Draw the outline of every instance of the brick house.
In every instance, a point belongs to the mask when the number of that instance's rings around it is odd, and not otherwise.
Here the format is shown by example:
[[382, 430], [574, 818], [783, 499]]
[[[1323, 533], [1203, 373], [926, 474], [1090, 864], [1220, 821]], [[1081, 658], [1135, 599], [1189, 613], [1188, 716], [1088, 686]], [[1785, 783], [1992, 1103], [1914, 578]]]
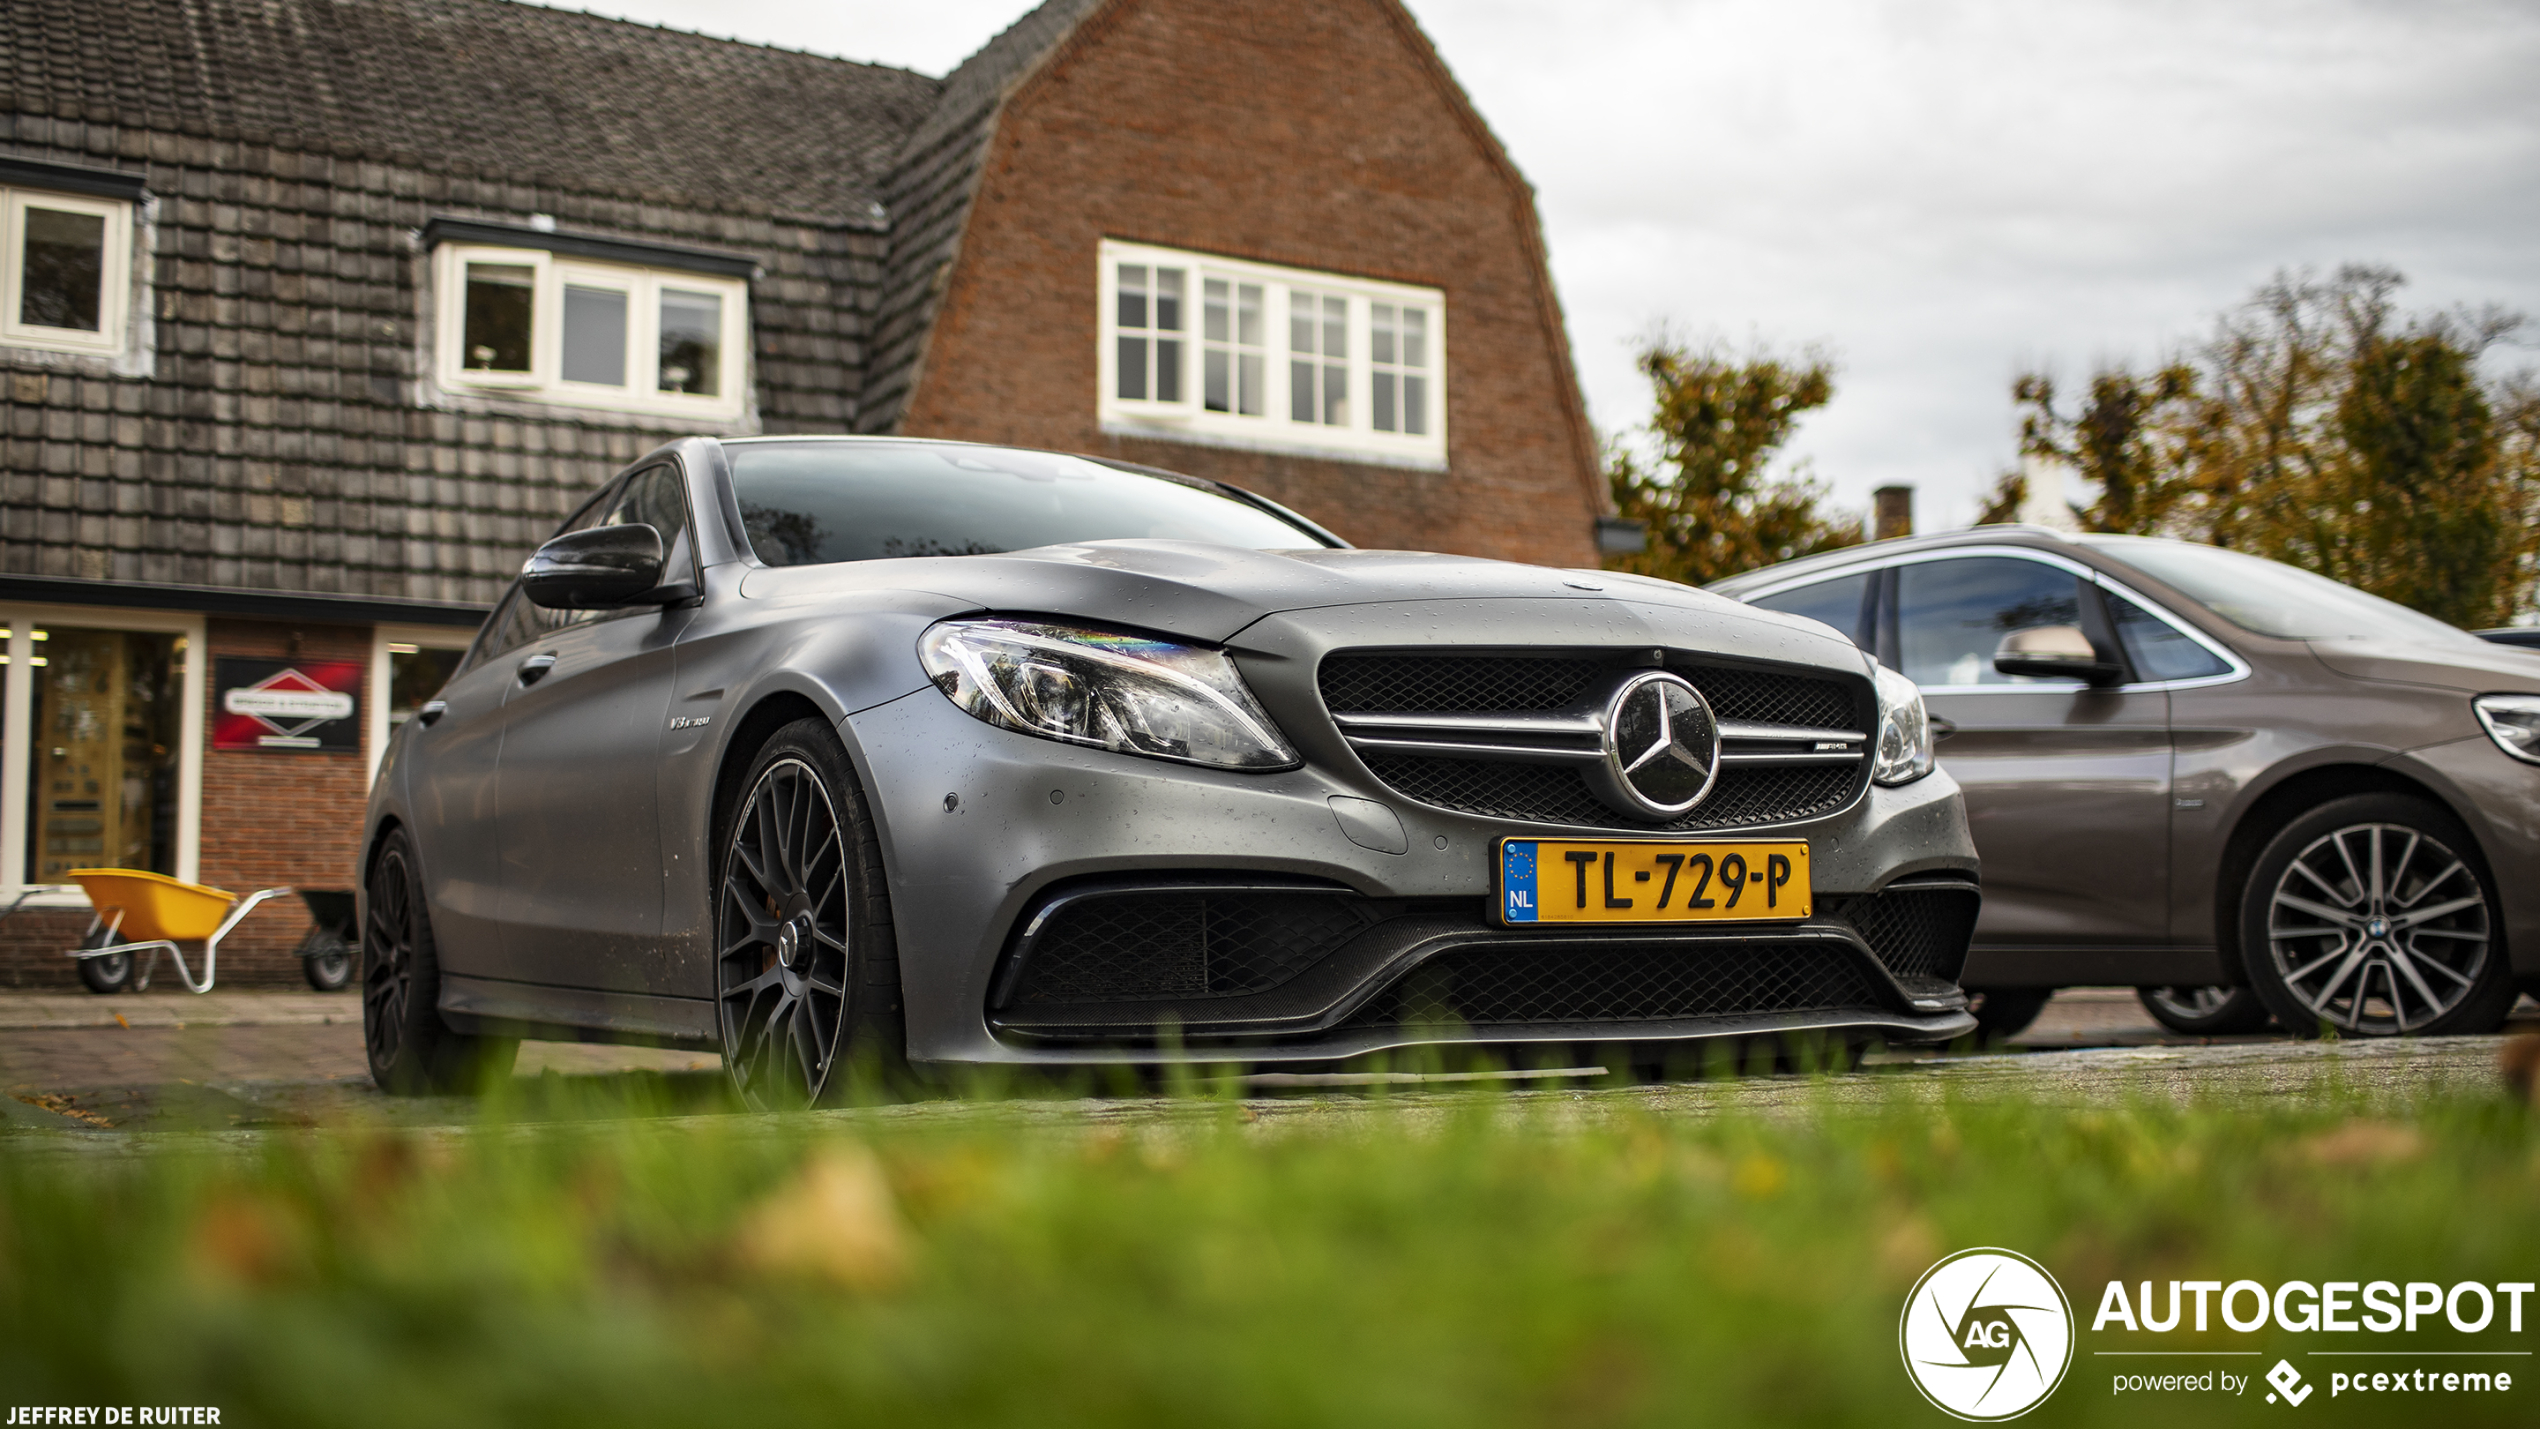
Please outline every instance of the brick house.
[[[231, 887], [348, 885], [368, 776], [395, 725], [430, 692], [527, 551], [596, 484], [659, 441], [686, 433], [888, 432], [1029, 444], [1112, 456], [1242, 483], [1366, 544], [1592, 565], [1604, 495], [1528, 188], [1398, 0], [1049, 0], [943, 79], [494, 0], [20, 0], [0, 16], [0, 606], [0, 900], [29, 898], [0, 928], [0, 984], [63, 983], [81, 915], [50, 890], [69, 866], [118, 863]], [[260, 914], [225, 952], [225, 981], [291, 978], [297, 911]]]

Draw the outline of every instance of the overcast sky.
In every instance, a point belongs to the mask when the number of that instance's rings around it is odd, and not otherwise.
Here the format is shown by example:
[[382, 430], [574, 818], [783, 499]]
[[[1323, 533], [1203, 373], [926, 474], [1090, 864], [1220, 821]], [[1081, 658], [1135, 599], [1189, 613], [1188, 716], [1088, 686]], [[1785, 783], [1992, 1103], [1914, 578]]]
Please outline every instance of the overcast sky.
[[[1804, 425], [1793, 449], [1856, 508], [1875, 485], [1914, 484], [1921, 528], [1968, 523], [1980, 492], [2016, 458], [2008, 386], [2017, 370], [2041, 365], [2075, 384], [2101, 363], [2146, 363], [2204, 334], [2214, 316], [2281, 267], [2369, 260], [2404, 270], [2412, 306], [2497, 302], [2540, 313], [2540, 6], [2521, 0], [2237, 0], [2231, 4], [2096, 0], [1981, 4], [1808, 0], [1411, 0], [1410, 7], [1536, 189], [1581, 380], [1601, 431], [1630, 429], [1649, 411], [1633, 341], [1663, 324], [1688, 339], [1827, 348], [1840, 363], [1834, 402]], [[1033, 5], [1027, 0], [599, 0], [594, 11], [941, 74]]]

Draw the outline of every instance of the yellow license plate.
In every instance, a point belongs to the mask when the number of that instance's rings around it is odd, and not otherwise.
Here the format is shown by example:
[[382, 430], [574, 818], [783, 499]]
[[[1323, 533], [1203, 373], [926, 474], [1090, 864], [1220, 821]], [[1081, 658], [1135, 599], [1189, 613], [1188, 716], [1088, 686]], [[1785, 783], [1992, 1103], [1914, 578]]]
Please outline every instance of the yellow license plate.
[[1495, 907], [1500, 923], [1515, 926], [1549, 923], [1668, 923], [1791, 920], [1812, 916], [1809, 846], [1803, 841], [1738, 842], [1560, 841], [1505, 838], [1498, 845]]

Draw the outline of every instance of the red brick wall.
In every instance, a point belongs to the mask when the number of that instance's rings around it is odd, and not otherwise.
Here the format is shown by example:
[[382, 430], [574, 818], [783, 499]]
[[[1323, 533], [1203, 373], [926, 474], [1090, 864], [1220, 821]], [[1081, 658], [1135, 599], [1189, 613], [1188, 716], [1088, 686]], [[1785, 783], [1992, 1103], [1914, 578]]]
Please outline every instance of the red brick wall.
[[[1527, 188], [1407, 16], [1392, 0], [1121, 0], [1092, 18], [1007, 105], [903, 428], [907, 432], [1096, 452], [1236, 482], [1295, 507], [1360, 545], [1444, 550], [1568, 565], [1593, 565], [1599, 475]], [[1103, 236], [1442, 288], [1447, 300], [1449, 474], [1104, 435], [1096, 419], [1097, 247]]]
[[[200, 881], [242, 894], [265, 886], [351, 889], [368, 791], [367, 766], [362, 753], [298, 753], [207, 750], [204, 755]], [[369, 627], [213, 619], [207, 622], [208, 656], [370, 662]], [[311, 925], [297, 897], [267, 902], [222, 945], [218, 974], [221, 984], [297, 984], [301, 973], [292, 952]], [[206, 735], [217, 713], [218, 690], [207, 688]], [[364, 689], [364, 716], [375, 692]]]

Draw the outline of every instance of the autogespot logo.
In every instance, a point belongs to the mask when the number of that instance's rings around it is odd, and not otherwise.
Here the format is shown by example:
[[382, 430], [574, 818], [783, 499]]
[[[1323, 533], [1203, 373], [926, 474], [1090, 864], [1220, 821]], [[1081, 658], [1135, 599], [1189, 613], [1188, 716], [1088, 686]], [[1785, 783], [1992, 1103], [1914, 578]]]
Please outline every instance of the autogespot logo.
[[2046, 1399], [2062, 1380], [2074, 1356], [2074, 1315], [2059, 1285], [2041, 1265], [2015, 1252], [1993, 1247], [1956, 1252], [1927, 1270], [1909, 1294], [1900, 1324], [1900, 1350], [1909, 1376], [1928, 1400], [1945, 1413], [1972, 1422], [2016, 1418]]

